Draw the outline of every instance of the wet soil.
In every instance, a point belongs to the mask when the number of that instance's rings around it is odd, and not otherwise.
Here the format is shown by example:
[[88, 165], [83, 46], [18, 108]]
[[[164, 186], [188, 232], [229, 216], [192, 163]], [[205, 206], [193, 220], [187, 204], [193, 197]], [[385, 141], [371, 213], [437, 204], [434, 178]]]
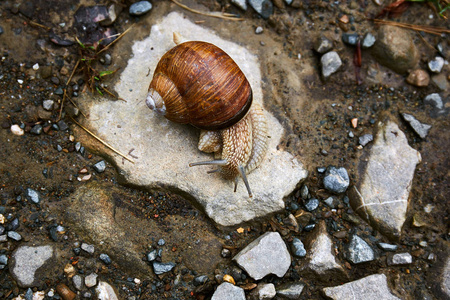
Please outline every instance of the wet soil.
[[[294, 232], [284, 219], [303, 205], [297, 190], [286, 201], [286, 211], [263, 220], [243, 226], [243, 232], [234, 228], [221, 232], [199, 211], [186, 200], [168, 191], [147, 192], [120, 185], [114, 168], [108, 164], [105, 173], [93, 172], [92, 165], [103, 159], [89, 149], [83, 154], [76, 150], [77, 139], [73, 135], [74, 123], [70, 117], [76, 109], [66, 98], [61, 119], [71, 127], [67, 130], [57, 130], [52, 127], [60, 118], [62, 96], [54, 93], [59, 88], [64, 88], [81, 53], [78, 45], [67, 47], [55, 45], [50, 40], [50, 31], [64, 39], [72, 40], [81, 34], [74, 23], [74, 15], [78, 7], [114, 3], [125, 8], [113, 26], [121, 33], [133, 23], [135, 29], [109, 50], [118, 69], [123, 68], [128, 58], [120, 54], [119, 47], [131, 47], [132, 41], [144, 38], [152, 25], [168, 11], [178, 10], [207, 27], [219, 30], [221, 35], [246, 46], [261, 57], [266, 108], [278, 118], [286, 129], [285, 140], [278, 146], [296, 155], [311, 172], [305, 183], [313, 196], [325, 199], [328, 195], [322, 184], [322, 176], [316, 168], [332, 165], [346, 167], [353, 183], [357, 181], [357, 164], [363, 152], [358, 145], [357, 136], [374, 132], [377, 122], [389, 118], [395, 121], [406, 134], [410, 145], [422, 154], [422, 162], [417, 168], [412, 188], [408, 216], [399, 245], [414, 256], [414, 263], [406, 267], [388, 267], [385, 256], [363, 266], [349, 265], [343, 255], [348, 236], [333, 237], [338, 258], [347, 267], [351, 281], [377, 272], [389, 272], [394, 279], [390, 286], [404, 298], [411, 299], [427, 297], [438, 299], [441, 295], [435, 283], [438, 266], [428, 259], [430, 253], [435, 253], [440, 258], [448, 255], [449, 209], [448, 161], [450, 145], [448, 113], [439, 114], [422, 100], [427, 95], [440, 90], [433, 84], [420, 89], [407, 84], [405, 78], [377, 64], [368, 51], [363, 52], [362, 85], [355, 84], [354, 49], [341, 43], [341, 32], [376, 33], [376, 26], [365, 18], [378, 14], [381, 8], [368, 1], [347, 1], [334, 5], [328, 1], [294, 1], [296, 7], [290, 7], [277, 0], [274, 15], [267, 20], [260, 18], [250, 7], [245, 13], [226, 1], [185, 1], [188, 6], [197, 9], [237, 13], [245, 19], [241, 22], [224, 21], [190, 13], [169, 2], [155, 2], [151, 13], [141, 17], [131, 17], [126, 10], [131, 1], [41, 1], [0, 1], [0, 25], [4, 31], [0, 36], [0, 120], [2, 127], [0, 131], [1, 156], [0, 163], [0, 213], [20, 220], [19, 232], [24, 241], [0, 243], [0, 252], [9, 255], [22, 243], [41, 244], [55, 244], [61, 252], [59, 273], [40, 288], [47, 291], [61, 282], [72, 285], [63, 274], [64, 264], [71, 263], [87, 274], [94, 271], [116, 286], [120, 298], [135, 297], [139, 299], [200, 298], [211, 295], [215, 275], [233, 269], [230, 258], [220, 258], [221, 245], [235, 254], [253, 239], [268, 230], [279, 230], [288, 243], [295, 236], [302, 238], [308, 236], [308, 232]], [[64, 219], [65, 201], [86, 185], [93, 182], [114, 192], [115, 206], [139, 220], [131, 225], [148, 232], [150, 237], [141, 250], [142, 256], [163, 237], [167, 242], [166, 252], [180, 265], [175, 272], [159, 277], [150, 274], [146, 277], [123, 264], [104, 265], [91, 257], [73, 256], [74, 243], [88, 241], [101, 249], [101, 240], [88, 240], [84, 232]], [[326, 220], [329, 234], [352, 229], [373, 240], [388, 241], [360, 220], [355, 224], [342, 217], [353, 212], [346, 203], [333, 212], [322, 203], [313, 215], [313, 221]], [[319, 57], [313, 50], [313, 41], [323, 34], [333, 41], [343, 61], [341, 70], [325, 82], [320, 75]], [[445, 24], [430, 7], [422, 4], [413, 4], [396, 20], [407, 23], [440, 26]], [[438, 36], [414, 34], [421, 53], [421, 67], [426, 69], [426, 62], [437, 54], [434, 45], [445, 39]], [[433, 126], [426, 140], [421, 140], [399, 116], [404, 112], [410, 113], [422, 122]], [[16, 285], [5, 268], [0, 273], [0, 298], [9, 299], [26, 291]], [[321, 299], [320, 289], [328, 285], [317, 278], [301, 278], [307, 285], [303, 299]], [[263, 280], [277, 284], [300, 279], [294, 258], [293, 266], [283, 279], [268, 277]], [[74, 83], [78, 81], [82, 93], [92, 93], [80, 79], [87, 80], [82, 73], [76, 73], [67, 88], [69, 96], [74, 90]], [[34, 204], [24, 198], [27, 187], [39, 191], [42, 196], [41, 204]], [[196, 252], [196, 240], [213, 240], [211, 251]], [[202, 274], [209, 275], [211, 282], [199, 287], [192, 286], [192, 278]], [[21, 136], [12, 135], [10, 124], [24, 124], [25, 134]], [[44, 99], [53, 99], [57, 105], [50, 113], [41, 108]], [[55, 225], [66, 226], [66, 232], [54, 238], [49, 231]], [[426, 226], [412, 227], [412, 217], [418, 214], [424, 218]], [[353, 24], [342, 24], [337, 20], [345, 13], [356, 18]], [[43, 125], [44, 133], [37, 135], [29, 132], [37, 124]], [[378, 69], [378, 78], [372, 78], [366, 74], [369, 68]], [[84, 167], [92, 176], [87, 182], [81, 180]], [[264, 28], [263, 34], [255, 35], [254, 30], [258, 25]], [[435, 208], [428, 214], [424, 214], [424, 207], [430, 204]], [[108, 66], [97, 63], [94, 68], [108, 71]], [[349, 121], [358, 118], [358, 127], [354, 129]], [[146, 220], [150, 220], [153, 227], [142, 228]], [[252, 283], [251, 279], [245, 277], [239, 284]], [[139, 285], [132, 280], [139, 276], [143, 280]], [[428, 244], [424, 248], [418, 245], [424, 239]], [[448, 90], [440, 95], [448, 101]], [[448, 65], [444, 71], [447, 81], [449, 76]], [[103, 82], [108, 85], [112, 79], [106, 78]], [[32, 70], [36, 62], [40, 70]], [[348, 138], [351, 130], [356, 138]]]

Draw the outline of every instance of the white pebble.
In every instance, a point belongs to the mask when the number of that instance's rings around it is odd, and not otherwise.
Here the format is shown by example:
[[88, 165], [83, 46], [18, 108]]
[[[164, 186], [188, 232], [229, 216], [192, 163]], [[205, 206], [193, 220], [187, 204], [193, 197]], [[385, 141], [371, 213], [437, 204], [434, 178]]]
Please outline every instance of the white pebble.
[[32, 70], [38, 70], [39, 68], [39, 64], [37, 63], [35, 64], [34, 64], [32, 68], [34, 69]]
[[23, 84], [24, 81], [21, 79], [19, 79], [17, 80], [19, 84]]
[[259, 26], [258, 26], [255, 31], [256, 34], [261, 34], [263, 31], [263, 27]]
[[19, 125], [15, 124], [11, 126], [11, 131], [14, 135], [18, 135], [19, 136], [24, 135], [24, 131]]
[[424, 207], [424, 211], [427, 213], [429, 213], [434, 209], [434, 205], [430, 204], [428, 204]]

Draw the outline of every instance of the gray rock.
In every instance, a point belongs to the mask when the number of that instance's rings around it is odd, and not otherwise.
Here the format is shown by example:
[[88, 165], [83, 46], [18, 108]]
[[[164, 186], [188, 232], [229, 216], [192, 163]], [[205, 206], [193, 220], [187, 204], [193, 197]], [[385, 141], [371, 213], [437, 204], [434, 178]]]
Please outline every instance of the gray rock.
[[282, 278], [287, 271], [291, 263], [291, 258], [285, 243], [278, 232], [267, 232], [252, 242], [237, 254], [233, 259], [237, 264], [249, 274], [249, 276], [256, 280], [261, 279], [267, 275], [274, 274]]
[[101, 255], [100, 253], [99, 259], [102, 261], [107, 265], [111, 264], [112, 262], [111, 258], [106, 254], [102, 253]]
[[378, 243], [378, 247], [383, 250], [386, 251], [396, 251], [398, 249], [398, 245], [386, 243], [379, 242], [381, 243]]
[[361, 158], [359, 170], [362, 172], [359, 176], [359, 182], [350, 189], [349, 193], [351, 206], [360, 216], [366, 220], [376, 229], [386, 236], [393, 239], [398, 239], [400, 235], [402, 226], [406, 219], [406, 213], [408, 206], [408, 199], [416, 166], [421, 160], [420, 153], [410, 147], [404, 134], [395, 123], [389, 121], [378, 124], [378, 131], [373, 146], [367, 154], [369, 158]]
[[43, 103], [43, 108], [48, 111], [51, 111], [52, 110], [54, 105], [54, 101], [50, 99], [48, 100], [44, 100]]
[[273, 13], [273, 5], [271, 1], [269, 0], [248, 0], [248, 2], [253, 9], [260, 15], [265, 19], [268, 19]]
[[7, 237], [15, 241], [20, 241], [22, 238], [22, 236], [18, 233], [14, 231], [8, 231], [7, 233]]
[[366, 134], [361, 136], [360, 135], [358, 142], [359, 140], [359, 144], [364, 147], [365, 146], [370, 142], [373, 141], [373, 135], [371, 134]]
[[40, 195], [36, 190], [29, 188], [27, 188], [26, 193], [26, 195], [25, 195], [28, 200], [31, 201], [36, 204], [40, 202]]
[[442, 91], [447, 91], [449, 88], [449, 84], [445, 72], [442, 72], [438, 74], [432, 76], [431, 79], [436, 86]]
[[85, 251], [90, 254], [93, 254], [95, 251], [95, 247], [92, 245], [86, 243], [82, 243], [81, 245], [81, 249]]
[[376, 40], [375, 36], [374, 35], [370, 33], [366, 33], [363, 38], [362, 47], [362, 48], [366, 49], [371, 47], [375, 44]]
[[246, 0], [231, 0], [232, 3], [237, 6], [241, 9], [245, 11], [247, 10], [247, 4]]
[[379, 300], [401, 300], [392, 294], [388, 287], [387, 282], [387, 277], [383, 274], [374, 274], [355, 281], [350, 282], [339, 286], [333, 287], [324, 288], [323, 291], [326, 296], [332, 299], [337, 300], [349, 299], [358, 300], [376, 299]]
[[277, 296], [278, 296], [283, 299], [300, 299], [300, 296], [305, 286], [305, 284], [297, 282], [295, 283], [289, 283], [281, 285], [277, 290]]
[[339, 204], [339, 200], [334, 197], [328, 197], [328, 198], [324, 200], [324, 203], [328, 206], [333, 209], [337, 208]]
[[117, 300], [119, 299], [115, 290], [111, 285], [103, 281], [100, 281], [97, 286], [95, 290], [98, 298], [98, 300]]
[[106, 164], [104, 160], [100, 161], [93, 165], [94, 170], [99, 173], [103, 173], [104, 172], [106, 168]]
[[359, 39], [359, 35], [355, 33], [343, 33], [342, 36], [342, 41], [346, 44], [353, 46], [357, 46], [356, 45]]
[[412, 263], [412, 255], [406, 252], [404, 253], [397, 253], [389, 256], [387, 260], [388, 265], [407, 265]]
[[5, 233], [4, 235], [0, 235], [0, 242], [6, 242], [7, 240], [7, 236]]
[[8, 263], [8, 259], [7, 255], [3, 254], [1, 254], [0, 257], [0, 264], [5, 265]]
[[250, 297], [248, 297], [252, 300], [268, 300], [274, 298], [276, 295], [276, 290], [274, 284], [270, 283], [259, 283], [257, 287], [250, 293]]
[[444, 266], [440, 281], [440, 285], [441, 289], [446, 296], [449, 297], [450, 297], [450, 258], [447, 258]]
[[323, 181], [324, 183], [324, 187], [329, 191], [337, 194], [342, 193], [346, 191], [348, 187], [350, 182], [347, 171], [344, 167], [337, 168], [333, 166], [329, 166], [331, 167], [328, 167]]
[[134, 3], [130, 6], [129, 11], [129, 13], [130, 15], [139, 16], [144, 14], [151, 10], [152, 6], [152, 4], [148, 1], [141, 1]]
[[380, 27], [378, 31], [378, 36], [374, 45], [371, 49], [374, 56], [378, 61], [378, 62], [400, 74], [404, 74], [415, 68], [419, 60], [419, 53], [409, 32], [406, 30], [393, 26], [386, 25]]
[[442, 57], [438, 56], [434, 59], [428, 62], [428, 66], [431, 72], [436, 73], [440, 73], [444, 65], [444, 60]]
[[88, 275], [85, 278], [84, 282], [87, 288], [90, 288], [96, 285], [97, 285], [97, 279], [98, 275], [96, 273], [92, 273]]
[[333, 51], [332, 51], [325, 54], [321, 57], [322, 75], [326, 78], [327, 78], [334, 73], [341, 67], [342, 63], [342, 62], [337, 52]]
[[[127, 101], [101, 101], [79, 101], [87, 106], [79, 108], [92, 117], [82, 122], [86, 127], [94, 129], [103, 140], [112, 145], [119, 145], [125, 153], [134, 148], [134, 164], [117, 155], [111, 153], [103, 147], [98, 149], [98, 143], [92, 143], [84, 138], [84, 132], [76, 128], [75, 133], [86, 147], [97, 149], [109, 158], [117, 168], [123, 182], [130, 185], [150, 190], [163, 188], [172, 190], [193, 201], [205, 211], [208, 216], [221, 226], [232, 226], [282, 210], [284, 206], [283, 198], [288, 196], [307, 175], [306, 171], [298, 160], [288, 152], [276, 150], [285, 130], [272, 114], [267, 113], [269, 143], [266, 157], [261, 166], [248, 175], [254, 198], [250, 199], [242, 181], [238, 185], [236, 194], [233, 192], [234, 182], [225, 180], [218, 173], [207, 174], [208, 167], [189, 168], [189, 162], [212, 160], [212, 155], [200, 152], [197, 148], [198, 138], [198, 130], [190, 126], [177, 124], [155, 114], [147, 108], [144, 101], [152, 75], [147, 75], [149, 70], [154, 70], [159, 59], [165, 52], [174, 46], [172, 39], [173, 31], [179, 32], [185, 39], [196, 40], [201, 36], [203, 40], [213, 43], [226, 51], [237, 63], [244, 72], [252, 87], [254, 101], [260, 102], [263, 98], [261, 84], [261, 74], [258, 59], [245, 48], [219, 38], [214, 32], [191, 22], [179, 13], [172, 12], [150, 30], [150, 36], [134, 44], [131, 48], [133, 53], [125, 54], [131, 57], [114, 88], [120, 97]], [[84, 93], [83, 97], [88, 100], [91, 96]], [[152, 47], [154, 51], [143, 51]], [[154, 47], [157, 40], [158, 47]]]
[[428, 102], [429, 102], [434, 106], [439, 109], [443, 109], [443, 102], [441, 96], [437, 93], [434, 93], [427, 95], [424, 100], [426, 104]]
[[158, 252], [156, 249], [151, 251], [147, 254], [147, 260], [150, 262], [154, 261], [157, 257]]
[[310, 212], [316, 210], [319, 205], [319, 200], [315, 198], [311, 198], [311, 199], [305, 201], [305, 206], [306, 210]]
[[54, 251], [52, 247], [47, 245], [48, 246], [38, 246], [36, 247], [22, 246], [16, 249], [11, 256], [9, 268], [12, 276], [20, 287], [31, 287], [38, 286], [43, 283], [47, 276], [45, 275], [50, 268], [55, 267], [54, 262], [51, 258], [54, 258]]
[[333, 244], [331, 238], [327, 232], [325, 222], [321, 221], [318, 226], [305, 241], [307, 252], [306, 260], [301, 264], [301, 271], [307, 275], [311, 274], [315, 275], [322, 280], [326, 282], [333, 280], [345, 278], [348, 276], [343, 268], [336, 260]]
[[351, 263], [357, 264], [372, 261], [375, 259], [375, 254], [373, 249], [361, 238], [358, 235], [354, 234], [351, 237], [350, 242], [347, 247], [347, 252], [346, 257]]
[[405, 121], [407, 121], [416, 133], [423, 139], [428, 135], [428, 131], [430, 130], [432, 126], [427, 124], [424, 124], [420, 122], [413, 116], [409, 114], [403, 113], [402, 112], [402, 117], [403, 117]]
[[164, 273], [170, 272], [176, 265], [176, 264], [172, 262], [164, 263], [153, 261], [153, 268], [154, 272], [156, 275], [160, 275]]
[[40, 135], [43, 131], [43, 129], [42, 125], [38, 124], [34, 126], [33, 126], [30, 131], [30, 133], [32, 133], [36, 135]]
[[309, 198], [309, 191], [307, 185], [303, 185], [300, 191], [301, 198], [305, 200]]
[[321, 36], [315, 43], [313, 47], [318, 53], [323, 54], [333, 49], [333, 45], [331, 41], [327, 38], [323, 36]]
[[236, 300], [245, 300], [245, 294], [243, 289], [232, 284], [227, 282], [224, 282], [218, 286], [211, 299], [212, 300], [227, 300], [231, 299]]
[[84, 286], [83, 283], [83, 278], [79, 275], [77, 274], [72, 277], [72, 282], [75, 288], [79, 291], [81, 291], [82, 290]]
[[291, 250], [294, 256], [299, 257], [301, 258], [306, 256], [306, 251], [304, 247], [304, 245], [299, 238], [293, 238], [293, 240], [291, 246]]

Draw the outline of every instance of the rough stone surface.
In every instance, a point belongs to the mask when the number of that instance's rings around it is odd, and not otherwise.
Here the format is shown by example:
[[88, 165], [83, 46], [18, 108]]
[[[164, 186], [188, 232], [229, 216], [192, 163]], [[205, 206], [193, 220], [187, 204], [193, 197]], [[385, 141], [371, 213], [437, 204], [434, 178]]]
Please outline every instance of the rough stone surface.
[[322, 71], [322, 75], [326, 78], [333, 74], [334, 73], [341, 67], [342, 63], [342, 62], [337, 52], [333, 51], [332, 51], [323, 55], [321, 58]]
[[95, 290], [96, 290], [96, 293], [99, 300], [117, 300], [119, 299], [113, 287], [107, 283], [103, 281], [100, 281], [97, 286]]
[[353, 234], [351, 237], [350, 242], [347, 248], [347, 254], [346, 256], [349, 261], [355, 264], [367, 262], [375, 260], [375, 254], [373, 249], [369, 245], [369, 244], [357, 235]]
[[212, 300], [227, 300], [231, 299], [236, 300], [245, 300], [245, 294], [243, 289], [232, 284], [227, 282], [224, 282], [218, 286], [211, 299]]
[[378, 123], [378, 132], [374, 143], [368, 154], [368, 159], [362, 157], [359, 167], [359, 182], [349, 190], [350, 203], [354, 210], [370, 223], [373, 227], [388, 237], [394, 239], [398, 239], [400, 235], [402, 226], [406, 219], [406, 214], [408, 206], [408, 198], [416, 165], [421, 161], [420, 153], [409, 146], [405, 135], [394, 122], [388, 121]]
[[172, 261], [177, 259], [172, 255], [181, 256], [187, 267], [205, 273], [212, 272], [221, 258], [210, 253], [219, 253], [222, 248], [223, 242], [211, 233], [204, 232], [201, 243], [196, 243], [197, 238], [186, 238], [192, 235], [192, 227], [198, 227], [200, 221], [180, 216], [167, 218], [174, 228], [179, 228], [168, 235], [164, 227], [140, 214], [136, 214], [135, 206], [131, 204], [133, 200], [118, 186], [100, 184], [93, 181], [85, 184], [69, 197], [63, 200], [64, 208], [61, 213], [70, 226], [71, 230], [81, 233], [87, 241], [102, 241], [102, 245], [96, 245], [96, 253], [108, 253], [111, 259], [122, 268], [135, 271], [135, 276], [146, 277], [153, 276], [152, 266], [142, 260], [142, 245], [152, 244], [152, 236], [164, 236], [166, 241], [184, 239], [187, 247], [181, 247], [174, 253], [170, 251], [163, 258]]
[[347, 278], [347, 274], [341, 265], [336, 260], [334, 255], [333, 244], [331, 238], [327, 232], [325, 222], [321, 221], [315, 230], [310, 234], [310, 238], [305, 241], [306, 247], [308, 249], [306, 259], [301, 266], [301, 270], [307, 274], [304, 275], [309, 275], [309, 273], [316, 275], [322, 280], [327, 281], [330, 279], [336, 279], [343, 280], [343, 278]]
[[232, 3], [240, 8], [245, 11], [247, 10], [247, 4], [246, 0], [231, 0]]
[[323, 179], [325, 189], [332, 192], [337, 194], [342, 193], [346, 191], [350, 183], [350, 181], [347, 170], [343, 167], [337, 168], [333, 166], [330, 166], [327, 170], [325, 174], [324, 181]]
[[85, 278], [84, 282], [87, 288], [90, 288], [96, 285], [97, 283], [97, 279], [98, 275], [96, 273], [92, 273], [88, 275]]
[[333, 287], [324, 288], [323, 291], [326, 296], [332, 299], [339, 300], [347, 299], [358, 300], [376, 299], [379, 300], [401, 300], [392, 294], [388, 287], [387, 282], [387, 277], [383, 274], [374, 274], [376, 275], [371, 275], [358, 280], [347, 283], [339, 286]]
[[289, 283], [281, 285], [277, 290], [277, 296], [279, 296], [283, 299], [300, 299], [300, 296], [305, 286], [305, 284], [295, 282], [297, 283]]
[[406, 79], [407, 82], [412, 85], [419, 87], [423, 87], [428, 86], [430, 81], [430, 77], [428, 73], [424, 70], [420, 69], [416, 69], [409, 73], [408, 77]]
[[402, 113], [402, 117], [403, 117], [405, 121], [407, 121], [416, 133], [423, 139], [428, 135], [428, 131], [430, 130], [432, 126], [427, 124], [424, 124], [420, 122], [412, 115], [406, 113]]
[[407, 265], [412, 263], [412, 255], [406, 252], [404, 253], [397, 253], [390, 256], [389, 256], [387, 261], [388, 263], [388, 265]]
[[46, 277], [44, 274], [47, 268], [51, 267], [52, 263], [51, 259], [54, 255], [54, 249], [48, 245], [46, 246], [40, 246], [34, 247], [26, 246], [22, 246], [16, 249], [12, 255], [10, 261], [10, 272], [20, 287], [33, 287], [42, 284]]
[[233, 258], [241, 268], [243, 268], [253, 279], [258, 280], [270, 274], [274, 274], [282, 278], [287, 271], [291, 263], [291, 258], [285, 243], [278, 232], [267, 232], [252, 242], [242, 250]]
[[[288, 152], [277, 150], [283, 131], [282, 125], [267, 111], [269, 144], [267, 154], [261, 166], [247, 176], [253, 192], [254, 197], [250, 199], [243, 183], [239, 182], [237, 193], [233, 192], [234, 182], [222, 179], [220, 174], [207, 174], [208, 167], [189, 168], [189, 162], [212, 160], [213, 156], [200, 152], [197, 148], [199, 131], [191, 126], [177, 124], [157, 115], [146, 107], [145, 100], [152, 73], [160, 57], [168, 50], [174, 46], [172, 39], [173, 32], [178, 32], [187, 40], [204, 40], [215, 44], [226, 51], [238, 64], [249, 80], [253, 91], [254, 101], [262, 102], [261, 75], [257, 57], [244, 48], [220, 38], [211, 31], [193, 23], [174, 11], [152, 27], [150, 36], [132, 46], [133, 54], [123, 54], [132, 56], [114, 88], [120, 97], [128, 101], [111, 101], [105, 98], [100, 101], [92, 101], [92, 95], [86, 95], [87, 99], [79, 99], [85, 105], [81, 109], [91, 116], [83, 125], [92, 130], [102, 139], [117, 149], [127, 154], [133, 148], [134, 164], [102, 147], [94, 140], [83, 138], [85, 147], [106, 153], [119, 170], [122, 180], [129, 184], [149, 189], [162, 188], [170, 189], [198, 202], [215, 222], [223, 226], [231, 226], [284, 209], [283, 198], [290, 194], [307, 174], [301, 163]], [[85, 134], [75, 128], [77, 134]]]
[[250, 295], [250, 299], [259, 300], [268, 300], [274, 298], [276, 294], [276, 290], [274, 284], [272, 283], [260, 283], [251, 293]]
[[419, 53], [409, 32], [406, 30], [393, 26], [386, 25], [380, 27], [378, 31], [378, 37], [375, 45], [371, 48], [376, 59], [383, 65], [391, 69], [400, 74], [404, 74], [413, 69], [417, 64], [419, 60]]

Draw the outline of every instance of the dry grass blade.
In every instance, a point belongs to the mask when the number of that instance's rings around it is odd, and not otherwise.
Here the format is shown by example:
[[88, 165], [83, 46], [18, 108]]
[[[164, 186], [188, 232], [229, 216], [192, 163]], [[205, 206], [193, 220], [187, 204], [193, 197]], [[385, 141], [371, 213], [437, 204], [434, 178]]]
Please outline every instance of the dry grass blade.
[[63, 99], [62, 100], [59, 114], [58, 119], [59, 120], [61, 119], [63, 107], [64, 105], [65, 99], [67, 96], [67, 87], [71, 80], [73, 76], [77, 69], [80, 62], [80, 60], [79, 58], [74, 68], [73, 69], [71, 74], [69, 78], [66, 83], [66, 87], [64, 89]]
[[131, 26], [118, 36], [117, 39], [116, 39], [109, 44], [105, 47], [96, 53], [99, 54], [106, 50], [112, 45], [114, 44], [119, 40], [127, 33], [132, 29], [133, 25], [131, 25]]
[[235, 21], [241, 21], [245, 19], [241, 18], [240, 18], [235, 15], [227, 13], [213, 12], [204, 12], [193, 9], [175, 0], [170, 0], [173, 2], [177, 5], [189, 11], [200, 15], [218, 18]]
[[428, 33], [437, 35], [441, 35], [443, 33], [450, 33], [450, 30], [446, 28], [440, 27], [436, 27], [423, 25], [419, 25], [404, 23], [397, 22], [378, 19], [373, 19], [374, 22], [380, 24], [390, 25], [408, 29], [411, 29], [416, 31], [420, 31]]
[[107, 143], [97, 136], [92, 132], [78, 122], [72, 118], [71, 118], [74, 123], [84, 130], [93, 137], [105, 146], [117, 154], [121, 156], [129, 161], [133, 163], [135, 163], [132, 159], [128, 157], [124, 154], [117, 150]]
[[49, 27], [33, 21], [28, 21], [28, 22], [30, 25], [42, 28], [48, 31], [49, 31], [52, 29]]

